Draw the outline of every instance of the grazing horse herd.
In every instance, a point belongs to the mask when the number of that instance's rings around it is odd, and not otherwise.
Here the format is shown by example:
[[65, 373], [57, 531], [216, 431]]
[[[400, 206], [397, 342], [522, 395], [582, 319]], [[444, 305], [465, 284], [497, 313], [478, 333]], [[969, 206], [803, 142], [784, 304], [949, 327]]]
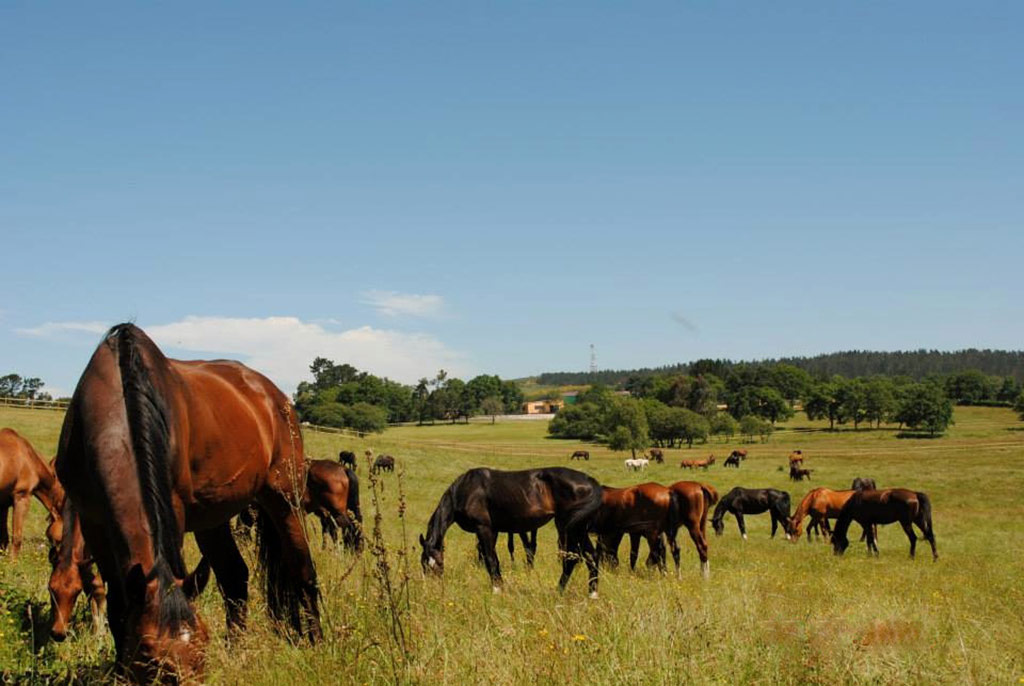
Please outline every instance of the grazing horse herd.
[[[295, 412], [287, 397], [262, 375], [236, 362], [171, 360], [134, 324], [119, 324], [107, 332], [84, 371], [66, 413], [55, 459], [49, 464], [13, 429], [0, 430], [0, 547], [17, 556], [31, 496], [47, 508], [50, 551], [51, 636], [64, 639], [77, 595], [87, 594], [97, 631], [105, 612], [121, 674], [137, 683], [202, 678], [208, 631], [193, 602], [213, 572], [224, 601], [229, 634], [246, 628], [249, 574], [229, 522], [236, 516], [242, 529], [256, 528], [256, 554], [269, 613], [279, 626], [310, 643], [321, 640], [318, 584], [301, 517], [306, 513], [318, 516], [326, 536], [358, 550], [363, 542], [355, 453], [341, 450], [337, 462], [306, 458]], [[615, 565], [621, 539], [630, 537], [630, 567], [635, 568], [641, 539], [651, 548], [647, 564], [666, 571], [669, 550], [679, 571], [678, 530], [685, 527], [695, 546], [705, 578], [709, 573], [706, 524], [711, 506], [717, 503], [711, 524], [722, 535], [725, 514], [732, 513], [745, 540], [744, 516], [769, 512], [774, 536], [779, 525], [792, 541], [800, 537], [803, 519], [812, 517], [807, 531], [830, 537], [836, 554], [846, 551], [850, 523], [861, 524], [869, 551], [878, 554], [876, 525], [900, 522], [915, 553], [917, 525], [937, 558], [928, 495], [905, 489], [876, 489], [873, 480], [856, 480], [851, 491], [811, 490], [790, 517], [790, 494], [774, 489], [732, 489], [721, 500], [712, 485], [684, 480], [668, 486], [649, 482], [621, 488], [604, 486], [585, 473], [561, 466], [517, 471], [476, 468], [463, 473], [444, 491], [419, 541], [424, 572], [443, 574], [445, 532], [454, 524], [477, 537], [477, 553], [497, 593], [503, 585], [495, 543], [506, 532], [510, 554], [519, 535], [532, 565], [539, 528], [554, 520], [562, 568], [558, 587], [563, 590], [580, 561], [586, 566], [590, 597], [596, 597], [600, 564]], [[193, 532], [203, 559], [188, 572], [181, 549], [186, 531]], [[366, 453], [373, 473], [395, 470], [394, 457]], [[716, 460], [683, 460], [681, 467], [708, 469]], [[735, 450], [724, 464], [738, 468], [747, 451]], [[790, 470], [804, 471], [802, 452], [790, 456]], [[7, 534], [7, 511], [13, 507], [13, 538]], [[649, 459], [662, 464], [664, 451], [652, 448]], [[589, 452], [579, 449], [571, 459], [590, 460]]]

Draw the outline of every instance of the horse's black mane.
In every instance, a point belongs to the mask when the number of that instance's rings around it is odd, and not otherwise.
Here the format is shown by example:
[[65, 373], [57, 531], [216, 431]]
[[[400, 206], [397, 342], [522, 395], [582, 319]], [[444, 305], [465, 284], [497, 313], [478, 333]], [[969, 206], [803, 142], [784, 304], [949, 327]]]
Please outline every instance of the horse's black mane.
[[[141, 348], [146, 342], [139, 337], [139, 331], [131, 322], [112, 326], [106, 337], [119, 362], [123, 393], [129, 429], [143, 502], [152, 533], [155, 559], [151, 576], [158, 576], [164, 591], [176, 588], [174, 578], [184, 579], [188, 574], [179, 547], [180, 534], [171, 498], [170, 439], [167, 408], [146, 367]], [[193, 613], [182, 593], [161, 592], [161, 620], [175, 625], [182, 620], [193, 620]]]

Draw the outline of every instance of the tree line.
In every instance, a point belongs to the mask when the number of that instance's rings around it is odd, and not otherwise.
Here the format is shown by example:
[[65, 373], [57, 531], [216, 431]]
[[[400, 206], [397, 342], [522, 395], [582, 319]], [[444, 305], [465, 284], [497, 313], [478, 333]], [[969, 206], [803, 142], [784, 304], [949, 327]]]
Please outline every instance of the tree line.
[[616, 387], [621, 386], [630, 377], [682, 374], [696, 375], [709, 372], [723, 378], [726, 368], [747, 364], [764, 365], [787, 364], [804, 370], [818, 378], [827, 378], [837, 375], [849, 378], [877, 376], [904, 376], [920, 381], [935, 375], [947, 376], [973, 369], [989, 376], [1010, 377], [1018, 384], [1024, 382], [1024, 351], [973, 349], [946, 351], [920, 349], [915, 351], [880, 352], [852, 350], [807, 357], [789, 357], [751, 362], [738, 362], [725, 359], [706, 359], [660, 367], [625, 370], [604, 370], [593, 372], [551, 372], [538, 375], [537, 382], [542, 385], [568, 385], [601, 384]]
[[46, 385], [39, 377], [23, 377], [15, 372], [0, 376], [0, 397], [19, 398], [34, 400], [52, 400], [52, 396], [48, 393], [40, 390]]
[[516, 382], [501, 379], [495, 375], [479, 375], [467, 381], [449, 376], [443, 369], [431, 379], [423, 378], [413, 387], [360, 370], [348, 364], [337, 364], [323, 357], [317, 357], [310, 366], [313, 381], [300, 383], [294, 396], [295, 405], [301, 419], [316, 424], [367, 432], [381, 432], [391, 423], [416, 421], [421, 424], [439, 421], [468, 421], [470, 417], [483, 414], [493, 418], [499, 414], [519, 412], [524, 397]]

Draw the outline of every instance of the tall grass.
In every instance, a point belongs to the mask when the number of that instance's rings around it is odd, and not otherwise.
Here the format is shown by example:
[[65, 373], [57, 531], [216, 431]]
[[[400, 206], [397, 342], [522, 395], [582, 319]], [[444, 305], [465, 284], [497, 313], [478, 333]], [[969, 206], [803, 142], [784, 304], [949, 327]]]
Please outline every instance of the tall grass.
[[[702, 581], [695, 551], [684, 536], [681, 573], [602, 571], [600, 601], [586, 599], [585, 575], [578, 570], [564, 595], [556, 591], [559, 567], [553, 526], [540, 531], [536, 569], [526, 569], [521, 548], [511, 565], [502, 538], [499, 553], [506, 582], [503, 594], [493, 595], [486, 572], [476, 564], [475, 538], [454, 527], [448, 533], [444, 578], [423, 578], [416, 541], [444, 488], [463, 470], [480, 464], [506, 469], [566, 463], [576, 444], [546, 439], [544, 422], [472, 423], [467, 426], [402, 427], [360, 442], [322, 433], [305, 437], [309, 455], [332, 458], [341, 447], [390, 452], [398, 458], [398, 472], [371, 478], [360, 464], [368, 547], [361, 556], [321, 543], [311, 518], [311, 537], [322, 590], [325, 640], [315, 647], [290, 643], [272, 630], [260, 594], [252, 593], [249, 631], [227, 644], [222, 603], [216, 592], [207, 591], [198, 604], [214, 635], [208, 660], [210, 683], [258, 686], [285, 683], [334, 684], [830, 684], [1018, 684], [1024, 676], [1024, 436], [1012, 412], [992, 408], [958, 408], [949, 436], [935, 440], [897, 439], [893, 430], [827, 432], [801, 418], [781, 427], [768, 444], [747, 445], [750, 456], [737, 471], [716, 466], [694, 474], [678, 469], [679, 459], [714, 452], [720, 456], [740, 444], [715, 442], [672, 452], [644, 475], [623, 472], [621, 456], [592, 445], [590, 462], [571, 464], [610, 485], [697, 477], [724, 492], [735, 485], [784, 488], [797, 499], [813, 486], [848, 487], [854, 476], [872, 476], [882, 486], [907, 486], [931, 494], [940, 560], [932, 564], [926, 547], [917, 560], [908, 560], [908, 542], [899, 527], [882, 527], [877, 560], [856, 543], [839, 559], [824, 545], [770, 540], [768, 516], [748, 517], [749, 541], [743, 543], [730, 516], [723, 536], [711, 539], [711, 579]], [[78, 609], [77, 634], [61, 645], [44, 644], [34, 656], [23, 619], [29, 603], [37, 614], [47, 604], [43, 511], [34, 507], [23, 557], [14, 564], [0, 559], [0, 672], [61, 680], [106, 683], [111, 652], [108, 639], [93, 639], [83, 606]], [[60, 414], [0, 409], [0, 423], [21, 430], [45, 453], [53, 454]], [[803, 448], [815, 480], [793, 485], [779, 468], [792, 448]], [[185, 556], [193, 565], [199, 556], [189, 539]], [[242, 550], [254, 568], [251, 549]]]

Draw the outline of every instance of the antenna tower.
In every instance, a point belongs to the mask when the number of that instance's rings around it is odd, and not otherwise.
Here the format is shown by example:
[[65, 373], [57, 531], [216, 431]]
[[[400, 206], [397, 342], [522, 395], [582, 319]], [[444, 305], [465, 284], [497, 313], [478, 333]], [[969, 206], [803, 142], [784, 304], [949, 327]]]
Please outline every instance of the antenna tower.
[[590, 344], [590, 372], [594, 374], [597, 370], [596, 353], [594, 344]]

